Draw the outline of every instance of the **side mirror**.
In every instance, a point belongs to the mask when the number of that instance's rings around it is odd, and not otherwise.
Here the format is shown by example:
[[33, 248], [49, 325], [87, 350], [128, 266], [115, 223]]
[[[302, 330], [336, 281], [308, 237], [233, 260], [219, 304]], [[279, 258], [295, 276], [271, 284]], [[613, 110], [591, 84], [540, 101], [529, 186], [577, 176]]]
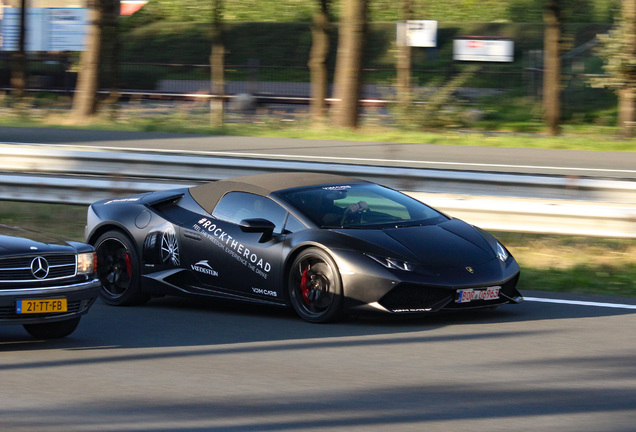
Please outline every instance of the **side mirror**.
[[263, 233], [259, 241], [260, 243], [265, 242], [271, 239], [273, 232], [275, 228], [275, 224], [268, 220], [261, 218], [254, 218], [250, 219], [244, 219], [238, 224], [243, 232], [256, 233]]

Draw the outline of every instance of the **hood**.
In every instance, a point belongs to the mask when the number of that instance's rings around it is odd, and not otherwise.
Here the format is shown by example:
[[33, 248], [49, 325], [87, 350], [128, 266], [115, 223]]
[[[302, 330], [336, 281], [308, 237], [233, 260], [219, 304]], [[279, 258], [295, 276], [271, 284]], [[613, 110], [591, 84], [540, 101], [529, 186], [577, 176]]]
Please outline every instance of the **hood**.
[[393, 228], [380, 230], [355, 230], [351, 229], [339, 230], [340, 233], [353, 237], [385, 250], [384, 252], [368, 250], [373, 253], [381, 253], [394, 258], [400, 258], [427, 266], [448, 267], [483, 264], [496, 258], [493, 248], [485, 237], [475, 228], [457, 219], [453, 219], [437, 225]]
[[16, 255], [59, 252], [74, 253], [75, 249], [72, 244], [60, 238], [53, 235], [17, 227], [0, 224], [0, 255], [4, 256], [9, 255]]

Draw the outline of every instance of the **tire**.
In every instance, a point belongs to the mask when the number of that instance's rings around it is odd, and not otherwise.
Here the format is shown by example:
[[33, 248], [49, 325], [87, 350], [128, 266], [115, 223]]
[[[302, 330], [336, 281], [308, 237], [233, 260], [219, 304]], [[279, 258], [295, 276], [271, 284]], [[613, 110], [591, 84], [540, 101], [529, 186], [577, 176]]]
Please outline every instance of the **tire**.
[[33, 324], [24, 324], [23, 326], [28, 333], [35, 338], [40, 339], [53, 339], [62, 338], [67, 336], [74, 332], [80, 321], [80, 317], [76, 317], [68, 320]]
[[138, 254], [132, 243], [126, 235], [119, 231], [113, 230], [105, 233], [99, 237], [94, 246], [97, 252], [98, 268], [98, 276], [103, 285], [100, 293], [100, 297], [106, 304], [118, 306], [141, 304], [149, 300], [150, 296], [141, 291], [141, 267]]
[[288, 291], [290, 302], [298, 315], [305, 320], [312, 323], [325, 323], [335, 321], [342, 317], [343, 307], [343, 298], [341, 281], [335, 262], [325, 251], [317, 248], [308, 248], [300, 253], [293, 262], [288, 275]]

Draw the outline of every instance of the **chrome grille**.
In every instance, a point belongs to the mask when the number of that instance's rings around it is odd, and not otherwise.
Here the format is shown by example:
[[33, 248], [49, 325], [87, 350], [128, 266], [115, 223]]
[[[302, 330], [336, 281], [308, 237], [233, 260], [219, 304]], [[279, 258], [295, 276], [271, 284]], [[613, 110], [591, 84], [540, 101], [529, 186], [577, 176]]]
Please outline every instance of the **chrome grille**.
[[[76, 256], [73, 254], [41, 254], [39, 255], [34, 255], [6, 258], [0, 258], [0, 282], [18, 282], [33, 281], [37, 282], [55, 280], [73, 277], [76, 275]], [[41, 257], [46, 260], [48, 267], [48, 272], [44, 278], [37, 278], [32, 271], [32, 263], [37, 257]]]

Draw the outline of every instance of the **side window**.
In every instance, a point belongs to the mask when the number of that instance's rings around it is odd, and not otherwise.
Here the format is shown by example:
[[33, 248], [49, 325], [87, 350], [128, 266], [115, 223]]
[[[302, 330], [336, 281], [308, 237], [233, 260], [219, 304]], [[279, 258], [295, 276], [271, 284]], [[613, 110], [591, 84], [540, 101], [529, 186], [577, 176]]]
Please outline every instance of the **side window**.
[[285, 231], [289, 233], [292, 233], [300, 231], [307, 229], [307, 227], [299, 220], [294, 216], [291, 214], [289, 214], [287, 221], [285, 225]]
[[231, 192], [222, 197], [211, 214], [218, 219], [233, 223], [238, 224], [244, 219], [259, 218], [267, 219], [276, 225], [274, 232], [281, 234], [287, 211], [276, 203], [265, 197], [248, 193], [240, 192]]

